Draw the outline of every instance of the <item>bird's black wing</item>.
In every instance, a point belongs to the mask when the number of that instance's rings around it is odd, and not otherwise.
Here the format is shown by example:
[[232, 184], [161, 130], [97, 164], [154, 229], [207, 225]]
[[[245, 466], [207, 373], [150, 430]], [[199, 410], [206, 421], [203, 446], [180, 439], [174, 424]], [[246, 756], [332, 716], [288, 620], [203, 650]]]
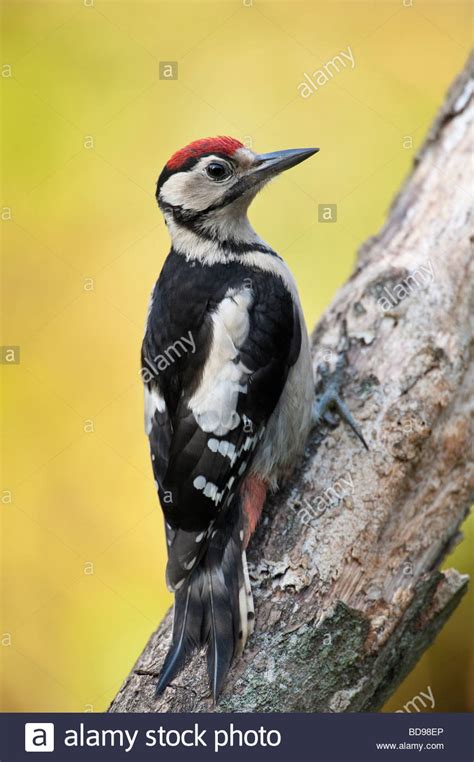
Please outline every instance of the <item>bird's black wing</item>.
[[301, 340], [300, 320], [290, 293], [278, 276], [245, 268], [237, 264], [194, 267], [180, 256], [171, 254], [154, 290], [142, 352], [142, 367], [157, 371], [146, 385], [147, 424], [154, 473], [165, 518], [168, 546], [167, 579], [173, 589], [177, 589], [201, 558], [218, 517], [225, 513], [248, 470], [268, 420], [280, 397], [290, 368], [299, 355]]
[[243, 543], [243, 528], [239, 487], [251, 467], [254, 454], [262, 440], [267, 423], [283, 391], [289, 371], [300, 353], [301, 327], [297, 310], [290, 294], [278, 276], [230, 263], [205, 267], [172, 253], [166, 262], [154, 292], [142, 352], [142, 366], [153, 373], [144, 378], [146, 386], [146, 422], [155, 477], [166, 524], [168, 548], [167, 580], [175, 595], [173, 639], [160, 674], [157, 691], [163, 691], [195, 648], [207, 644], [208, 674], [215, 699], [219, 693], [233, 657], [242, 650], [249, 630], [253, 607]]

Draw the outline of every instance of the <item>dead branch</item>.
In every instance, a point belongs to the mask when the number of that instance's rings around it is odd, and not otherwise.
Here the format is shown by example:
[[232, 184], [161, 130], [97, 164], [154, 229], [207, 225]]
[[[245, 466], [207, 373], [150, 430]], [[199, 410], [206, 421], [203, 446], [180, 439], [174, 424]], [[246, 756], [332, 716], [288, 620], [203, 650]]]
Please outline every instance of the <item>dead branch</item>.
[[170, 612], [154, 633], [109, 709], [114, 712], [251, 711], [365, 711], [379, 708], [428, 647], [462, 597], [468, 579], [454, 570], [437, 571], [444, 557], [460, 539], [459, 528], [468, 511], [473, 489], [472, 448], [473, 369], [472, 350], [474, 302], [470, 188], [472, 183], [473, 63], [472, 58], [452, 88], [417, 158], [412, 173], [396, 199], [383, 229], [361, 248], [354, 273], [335, 298], [313, 333], [314, 367], [347, 349], [345, 398], [371, 446], [367, 454], [347, 427], [317, 432], [308, 445], [305, 459], [289, 484], [266, 506], [262, 523], [250, 546], [249, 560], [256, 606], [256, 629], [242, 658], [234, 665], [218, 707], [212, 705], [202, 656], [198, 655], [158, 701], [154, 696], [155, 677], [168, 647], [172, 621]]

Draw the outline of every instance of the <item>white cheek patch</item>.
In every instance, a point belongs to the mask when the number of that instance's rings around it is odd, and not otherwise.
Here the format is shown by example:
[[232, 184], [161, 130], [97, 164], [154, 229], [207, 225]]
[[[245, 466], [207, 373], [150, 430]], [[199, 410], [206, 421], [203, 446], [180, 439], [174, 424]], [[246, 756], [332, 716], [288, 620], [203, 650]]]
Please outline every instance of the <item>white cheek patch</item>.
[[204, 167], [212, 160], [220, 161], [220, 157], [214, 156], [206, 156], [199, 160], [191, 170], [175, 173], [165, 182], [160, 192], [161, 200], [171, 205], [199, 212], [220, 201], [222, 197], [238, 179], [234, 176], [223, 182], [217, 183], [206, 176]]
[[[205, 366], [200, 386], [188, 403], [198, 424], [203, 431], [223, 436], [238, 426], [242, 420], [237, 412], [238, 396], [246, 391], [246, 380], [250, 372], [238, 358], [238, 349], [246, 339], [249, 329], [249, 308], [253, 300], [253, 294], [249, 288], [236, 293], [229, 292], [220, 304], [218, 310], [212, 315], [213, 333], [210, 354]], [[210, 450], [216, 446], [211, 438]], [[227, 452], [231, 460], [234, 453]]]

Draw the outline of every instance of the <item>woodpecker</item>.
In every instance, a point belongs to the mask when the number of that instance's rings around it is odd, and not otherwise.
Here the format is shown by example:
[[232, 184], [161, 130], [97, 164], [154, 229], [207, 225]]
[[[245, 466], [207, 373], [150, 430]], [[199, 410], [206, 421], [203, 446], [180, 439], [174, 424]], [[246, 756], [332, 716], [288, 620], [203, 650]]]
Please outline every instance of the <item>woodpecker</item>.
[[205, 647], [210, 688], [216, 702], [232, 662], [242, 652], [254, 626], [254, 608], [245, 551], [260, 517], [268, 490], [275, 490], [302, 454], [312, 425], [333, 405], [361, 436], [335, 389], [325, 392], [319, 409], [314, 408], [315, 391], [308, 337], [295, 281], [283, 259], [256, 234], [247, 217], [248, 206], [261, 188], [278, 174], [308, 159], [320, 149], [309, 148], [257, 154], [232, 137], [218, 137], [196, 140], [172, 155], [159, 176], [155, 194], [173, 243], [151, 296], [142, 351], [142, 374], [145, 392], [145, 427], [149, 440], [153, 472], [164, 516], [168, 555], [166, 574], [168, 587], [174, 594], [174, 624], [171, 644], [157, 683], [157, 695], [161, 694], [182, 668], [194, 650]]

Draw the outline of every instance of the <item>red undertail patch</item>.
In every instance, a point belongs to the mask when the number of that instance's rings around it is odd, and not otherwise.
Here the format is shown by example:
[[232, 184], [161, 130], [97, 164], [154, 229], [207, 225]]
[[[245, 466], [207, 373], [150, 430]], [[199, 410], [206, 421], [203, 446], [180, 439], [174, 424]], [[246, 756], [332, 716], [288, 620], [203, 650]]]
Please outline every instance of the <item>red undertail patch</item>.
[[240, 490], [243, 502], [244, 526], [244, 548], [246, 548], [251, 536], [255, 530], [262, 512], [268, 489], [268, 485], [266, 481], [254, 475], [247, 477], [243, 483]]

